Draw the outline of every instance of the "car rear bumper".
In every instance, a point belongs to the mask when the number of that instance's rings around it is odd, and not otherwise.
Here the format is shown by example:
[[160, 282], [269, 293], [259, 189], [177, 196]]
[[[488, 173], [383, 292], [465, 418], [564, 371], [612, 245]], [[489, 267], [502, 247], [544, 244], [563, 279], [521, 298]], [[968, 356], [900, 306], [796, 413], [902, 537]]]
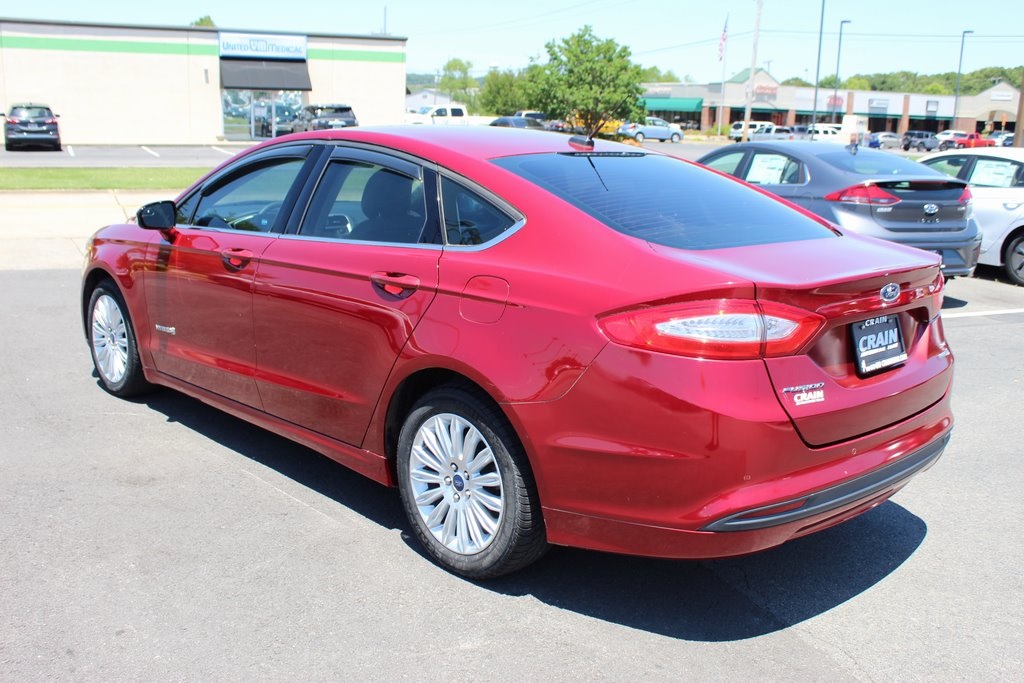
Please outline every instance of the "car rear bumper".
[[[535, 435], [527, 444], [538, 484], [550, 543], [655, 557], [696, 559], [733, 556], [763, 550], [849, 519], [885, 501], [941, 455], [952, 428], [949, 386], [935, 403], [918, 409], [905, 419], [840, 442], [818, 447], [807, 446], [776, 399], [760, 361], [684, 361], [610, 349], [615, 363], [603, 368], [600, 359], [565, 397], [556, 401], [507, 406], [520, 432]], [[624, 362], [632, 355], [638, 362], [632, 367]]]
[[8, 129], [5, 133], [5, 138], [8, 143], [15, 144], [19, 143], [24, 144], [54, 144], [59, 142], [59, 135], [57, 131], [32, 131], [32, 132]]

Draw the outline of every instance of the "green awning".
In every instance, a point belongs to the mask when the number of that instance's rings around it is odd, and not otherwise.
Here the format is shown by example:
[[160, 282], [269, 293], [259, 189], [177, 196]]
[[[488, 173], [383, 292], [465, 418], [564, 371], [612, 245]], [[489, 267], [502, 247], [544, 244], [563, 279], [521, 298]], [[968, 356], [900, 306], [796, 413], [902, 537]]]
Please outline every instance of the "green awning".
[[649, 97], [647, 98], [641, 98], [641, 102], [647, 111], [680, 112], [701, 112], [703, 104], [703, 98], [657, 98]]

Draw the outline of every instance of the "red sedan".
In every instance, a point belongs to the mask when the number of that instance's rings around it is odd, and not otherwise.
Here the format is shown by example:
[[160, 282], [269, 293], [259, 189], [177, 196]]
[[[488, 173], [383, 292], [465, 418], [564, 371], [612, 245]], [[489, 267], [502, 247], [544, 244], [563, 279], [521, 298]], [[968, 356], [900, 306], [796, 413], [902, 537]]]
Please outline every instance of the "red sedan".
[[950, 392], [954, 365], [940, 319], [943, 281], [935, 254], [851, 234], [741, 182], [684, 161], [622, 145], [539, 132], [491, 128], [400, 127], [302, 133], [259, 145], [214, 170], [175, 200], [143, 206], [134, 223], [104, 227], [90, 240], [81, 299], [86, 334], [101, 384], [115, 396], [128, 396], [162, 384], [296, 440], [383, 484], [397, 486], [412, 529], [437, 563], [468, 578], [492, 577], [524, 567], [553, 544], [670, 558], [724, 557], [761, 550], [843, 521], [880, 504], [941, 455], [951, 432]]

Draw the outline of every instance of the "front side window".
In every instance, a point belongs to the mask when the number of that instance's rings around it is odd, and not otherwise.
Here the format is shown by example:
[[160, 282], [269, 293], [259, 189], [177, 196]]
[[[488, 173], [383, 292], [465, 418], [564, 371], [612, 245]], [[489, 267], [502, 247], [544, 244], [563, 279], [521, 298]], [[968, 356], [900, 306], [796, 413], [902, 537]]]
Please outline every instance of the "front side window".
[[984, 187], [994, 187], [999, 188], [1020, 187], [1024, 186], [1024, 167], [1021, 163], [1006, 159], [1001, 159], [982, 157], [976, 160], [968, 182], [973, 185]]
[[[215, 184], [212, 189], [203, 191], [192, 224], [201, 227], [266, 232], [273, 230], [285, 199], [306, 160], [289, 158], [272, 160], [226, 182]], [[183, 212], [179, 208], [179, 217]]]
[[725, 153], [708, 161], [704, 164], [718, 171], [732, 175], [736, 175], [737, 170], [744, 157], [745, 152], [741, 151]]
[[366, 161], [343, 159], [331, 161], [322, 175], [299, 233], [304, 236], [406, 244], [418, 244], [426, 222], [426, 206], [423, 181], [386, 167]]

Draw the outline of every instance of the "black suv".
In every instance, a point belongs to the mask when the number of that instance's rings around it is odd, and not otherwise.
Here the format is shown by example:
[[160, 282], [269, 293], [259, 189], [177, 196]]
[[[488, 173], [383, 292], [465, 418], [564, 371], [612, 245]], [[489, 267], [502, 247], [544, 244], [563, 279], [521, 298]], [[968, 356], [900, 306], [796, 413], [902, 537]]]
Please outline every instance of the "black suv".
[[13, 104], [5, 119], [5, 149], [10, 152], [16, 145], [44, 145], [60, 152], [61, 146], [57, 117], [47, 105], [31, 103]]
[[327, 104], [323, 105], [308, 105], [299, 114], [294, 127], [295, 132], [313, 130], [328, 130], [358, 126], [358, 121], [351, 106], [343, 104]]
[[919, 130], [909, 130], [905, 132], [902, 141], [902, 149], [907, 152], [912, 148], [922, 152], [934, 150], [939, 147], [940, 143], [935, 134], [929, 131]]

